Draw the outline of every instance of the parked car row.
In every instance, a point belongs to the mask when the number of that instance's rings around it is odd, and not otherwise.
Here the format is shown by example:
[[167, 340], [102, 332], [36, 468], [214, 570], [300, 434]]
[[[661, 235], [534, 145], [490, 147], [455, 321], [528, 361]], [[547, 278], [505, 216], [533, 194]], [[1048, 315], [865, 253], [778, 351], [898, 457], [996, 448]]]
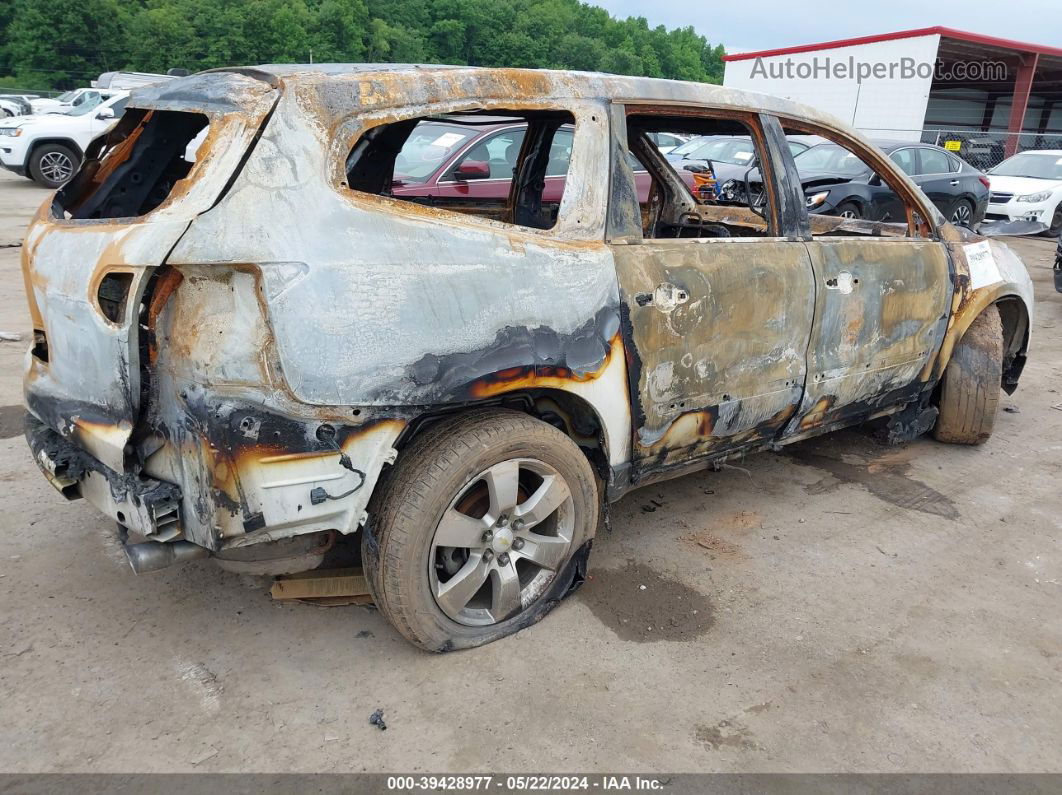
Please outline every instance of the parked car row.
[[5, 117], [11, 117], [31, 114], [33, 111], [31, 103], [34, 100], [39, 98], [38, 95], [28, 94], [5, 94], [0, 96], [0, 118]]
[[[0, 121], [0, 163], [5, 169], [32, 179], [45, 187], [56, 188], [68, 181], [81, 163], [85, 149], [92, 140], [110, 129], [122, 115], [130, 93], [125, 91], [112, 92], [100, 92], [100, 102], [85, 99], [65, 113], [17, 116]], [[105, 99], [101, 93], [109, 94]]]
[[[795, 159], [805, 193], [809, 212], [872, 220], [899, 222], [903, 220], [903, 205], [896, 195], [866, 163], [836, 144], [823, 143], [802, 152]], [[894, 163], [915, 182], [946, 218], [955, 224], [970, 227], [982, 221], [988, 204], [989, 178], [943, 148], [932, 145], [885, 141], [874, 141]]]

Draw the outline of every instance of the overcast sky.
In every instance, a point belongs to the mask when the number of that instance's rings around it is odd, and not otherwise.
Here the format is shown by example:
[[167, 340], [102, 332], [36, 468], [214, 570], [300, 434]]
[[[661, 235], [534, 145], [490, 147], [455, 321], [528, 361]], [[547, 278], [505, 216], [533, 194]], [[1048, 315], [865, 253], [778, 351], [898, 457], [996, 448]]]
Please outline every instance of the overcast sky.
[[925, 0], [886, 0], [880, 3], [822, 3], [793, 0], [748, 0], [741, 2], [710, 0], [647, 3], [642, 0], [589, 0], [619, 17], [645, 16], [651, 26], [662, 24], [669, 28], [691, 25], [712, 43], [721, 43], [731, 52], [776, 48], [939, 25], [970, 32], [1046, 45], [1062, 47], [1062, 3], [1058, 0], [1020, 0], [932, 3]]

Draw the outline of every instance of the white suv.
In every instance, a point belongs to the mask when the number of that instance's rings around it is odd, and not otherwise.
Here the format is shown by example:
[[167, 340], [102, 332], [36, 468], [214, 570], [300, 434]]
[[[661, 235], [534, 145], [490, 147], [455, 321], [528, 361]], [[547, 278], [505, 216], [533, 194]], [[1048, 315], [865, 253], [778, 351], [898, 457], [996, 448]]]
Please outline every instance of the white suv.
[[68, 181], [81, 162], [85, 148], [93, 139], [105, 132], [121, 117], [128, 99], [128, 92], [119, 92], [93, 107], [84, 104], [65, 114], [53, 114], [15, 117], [0, 123], [0, 165], [17, 174], [31, 178], [45, 187], [56, 188]]
[[988, 171], [991, 193], [985, 220], [1017, 220], [1021, 219], [1041, 222], [1048, 226], [1047, 234], [1056, 238], [1062, 231], [1062, 150], [1024, 151], [1009, 158]]
[[33, 114], [44, 114], [57, 113], [64, 114], [76, 111], [84, 112], [115, 96], [119, 92], [92, 88], [82, 88], [65, 92], [57, 97], [51, 98], [35, 98], [30, 101]]

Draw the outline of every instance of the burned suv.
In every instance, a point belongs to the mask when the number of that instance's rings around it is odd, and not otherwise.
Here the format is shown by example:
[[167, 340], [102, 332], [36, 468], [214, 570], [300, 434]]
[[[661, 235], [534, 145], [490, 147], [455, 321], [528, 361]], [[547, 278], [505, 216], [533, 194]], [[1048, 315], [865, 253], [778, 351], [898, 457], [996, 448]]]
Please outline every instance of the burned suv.
[[[360, 534], [364, 568], [379, 609], [414, 644], [437, 651], [480, 645], [541, 619], [583, 576], [602, 508], [635, 487], [875, 418], [899, 439], [931, 430], [940, 441], [980, 444], [992, 430], [1000, 390], [1013, 391], [1026, 358], [1033, 300], [1026, 268], [1008, 248], [949, 225], [908, 177], [862, 136], [824, 114], [791, 102], [708, 85], [579, 73], [471, 68], [313, 65], [216, 70], [136, 90], [119, 124], [89, 147], [78, 175], [41, 208], [25, 238], [23, 265], [35, 336], [26, 360], [27, 437], [44, 475], [68, 498], [83, 497], [116, 522], [135, 571], [208, 555], [229, 568], [279, 573], [313, 569], [337, 534]], [[822, 135], [863, 159], [897, 195], [904, 217], [885, 223], [809, 214], [786, 135]], [[737, 136], [753, 140], [764, 187], [750, 207], [695, 197], [653, 141], [659, 134]], [[395, 186], [439, 161], [480, 115], [522, 131], [481, 156], [504, 190], [457, 185], [443, 196], [404, 195]], [[641, 198], [634, 172], [642, 168], [652, 180]]]

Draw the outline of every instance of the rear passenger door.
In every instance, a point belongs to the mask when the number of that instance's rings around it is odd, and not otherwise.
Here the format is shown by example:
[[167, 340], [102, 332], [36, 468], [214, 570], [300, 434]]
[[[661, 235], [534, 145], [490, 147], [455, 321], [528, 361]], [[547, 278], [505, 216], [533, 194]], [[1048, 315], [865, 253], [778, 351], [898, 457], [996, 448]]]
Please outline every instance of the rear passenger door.
[[[619, 280], [633, 409], [633, 480], [772, 440], [793, 416], [801, 400], [806, 366], [805, 356], [814, 317], [814, 274], [807, 249], [790, 223], [792, 206], [781, 207], [771, 168], [784, 141], [768, 143], [757, 115], [702, 110], [615, 106], [612, 118], [614, 142], [608, 236]], [[751, 136], [768, 176], [766, 204], [758, 212], [737, 202], [727, 205], [700, 203], [652, 142], [654, 132]], [[628, 158], [634, 156], [651, 184], [641, 186]]]
[[945, 217], [950, 218], [962, 189], [957, 171], [958, 164], [942, 151], [924, 147], [917, 148], [920, 165], [915, 181]]

